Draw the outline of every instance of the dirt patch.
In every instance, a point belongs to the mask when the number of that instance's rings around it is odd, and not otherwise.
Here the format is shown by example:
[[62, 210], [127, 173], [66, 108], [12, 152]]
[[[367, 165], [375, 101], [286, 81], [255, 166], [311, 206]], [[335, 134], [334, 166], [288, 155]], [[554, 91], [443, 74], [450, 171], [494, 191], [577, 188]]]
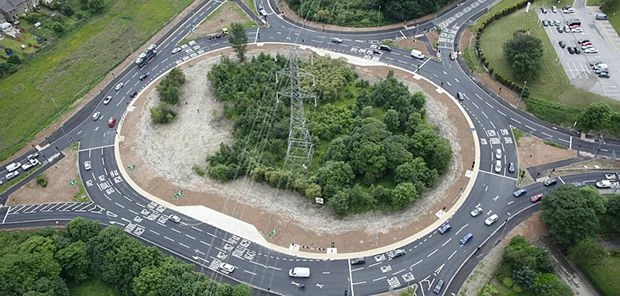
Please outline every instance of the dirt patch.
[[429, 53], [426, 47], [423, 42], [423, 41], [415, 39], [416, 38], [405, 38], [407, 39], [402, 39], [393, 41], [394, 46], [409, 51], [413, 49], [419, 50], [420, 51], [424, 54], [428, 56], [429, 56]]
[[253, 21], [241, 8], [236, 2], [225, 2], [212, 14], [204, 19], [185, 39], [189, 40], [193, 40], [201, 38], [213, 33], [220, 31], [224, 28], [229, 28], [233, 22], [244, 24], [249, 23], [253, 23]]
[[74, 178], [79, 180], [78, 173], [76, 167], [77, 151], [68, 148], [62, 151], [65, 157], [43, 173], [48, 179], [48, 185], [44, 188], [36, 184], [36, 179], [31, 180], [26, 184], [10, 195], [6, 205], [27, 204], [34, 204], [56, 202], [69, 202], [74, 201], [73, 197], [78, 193], [79, 187], [77, 186], [68, 187], [68, 183]]
[[436, 31], [430, 31], [426, 33], [426, 37], [427, 37], [432, 47], [436, 50], [438, 45], [439, 39], [439, 33]]
[[[438, 129], [441, 134], [451, 139], [452, 147], [457, 157], [435, 189], [425, 194], [423, 198], [404, 212], [394, 214], [372, 213], [351, 216], [344, 219], [336, 219], [330, 211], [309, 202], [295, 193], [276, 190], [268, 186], [241, 179], [223, 184], [194, 174], [190, 167], [195, 164], [204, 164], [208, 153], [216, 150], [220, 143], [230, 142], [230, 123], [221, 117], [222, 107], [215, 100], [207, 76], [210, 67], [219, 61], [217, 54], [203, 56], [182, 67], [188, 79], [182, 91], [183, 99], [179, 107], [177, 120], [169, 126], [156, 126], [150, 123], [148, 108], [158, 99], [153, 87], [147, 89], [137, 101], [134, 110], [139, 112], [129, 112], [123, 125], [124, 140], [120, 144], [120, 151], [124, 165], [136, 164], [136, 169], [129, 174], [140, 187], [154, 195], [178, 205], [203, 205], [254, 225], [264, 234], [276, 229], [277, 235], [269, 240], [273, 243], [287, 247], [293, 242], [301, 245], [305, 252], [327, 247], [334, 243], [340, 252], [359, 251], [392, 243], [403, 239], [421, 230], [437, 219], [434, 214], [442, 209], [453, 205], [469, 180], [464, 174], [464, 163], [472, 163], [474, 156], [474, 146], [467, 122], [450, 98], [436, 93], [435, 87], [423, 81], [411, 81], [411, 75], [396, 71], [395, 76], [413, 90], [421, 90], [430, 96], [426, 107], [429, 119]], [[384, 67], [356, 68], [361, 76], [369, 80], [375, 81], [387, 76], [389, 69]], [[267, 45], [259, 48], [249, 47], [248, 57], [262, 52], [287, 52], [284, 46]], [[183, 198], [176, 200], [170, 198], [180, 190], [184, 190]], [[221, 55], [233, 56], [234, 52], [226, 50]], [[154, 143], [174, 143], [174, 145], [154, 145]]]
[[140, 53], [144, 52], [148, 46], [154, 43], [181, 22], [181, 20], [193, 10], [203, 3], [200, 1], [193, 1], [186, 8], [172, 19], [168, 24], [155, 34], [146, 42], [140, 48], [136, 48], [134, 52], [116, 67], [112, 70], [94, 87], [80, 99], [76, 101], [62, 117], [55, 123], [37, 133], [27, 146], [26, 145], [13, 155], [20, 155], [25, 154], [32, 149], [32, 146], [44, 142], [46, 137], [53, 133], [56, 130], [60, 128], [61, 124], [65, 122], [79, 111], [89, 102], [93, 99], [103, 99], [96, 97], [98, 93], [115, 78], [115, 73], [119, 73], [121, 72], [133, 63]]
[[[515, 92], [511, 90], [496, 80], [490, 75], [486, 72], [476, 72], [474, 74], [476, 79], [481, 82], [485, 85], [487, 89], [493, 92], [498, 95], [504, 100], [510, 103], [514, 108], [519, 101], [520, 93]], [[525, 103], [521, 102], [518, 109], [526, 110]]]
[[525, 237], [530, 242], [538, 240], [544, 237], [548, 236], [548, 227], [540, 221], [541, 212], [537, 212], [526, 220], [521, 223], [507, 234], [500, 244], [494, 247], [478, 264], [470, 274], [459, 291], [458, 295], [478, 295], [486, 283], [493, 277], [495, 272], [499, 266], [504, 249], [509, 243], [512, 238], [518, 235]]
[[464, 29], [461, 35], [459, 42], [459, 49], [463, 50], [464, 49], [469, 48], [470, 45], [473, 40], [474, 40], [474, 36], [473, 32], [470, 31], [469, 28], [465, 28], [467, 29]]
[[562, 167], [556, 169], [556, 172], [554, 172], [554, 175], [564, 175], [582, 173], [597, 171], [617, 171], [620, 167], [620, 160], [616, 160], [610, 164], [608, 159], [589, 159], [581, 162], [574, 163], [570, 165]]
[[547, 145], [539, 138], [532, 136], [522, 136], [519, 141], [518, 149], [519, 167], [523, 168], [527, 168], [553, 162], [576, 157], [576, 152], [570, 150], [558, 148]]

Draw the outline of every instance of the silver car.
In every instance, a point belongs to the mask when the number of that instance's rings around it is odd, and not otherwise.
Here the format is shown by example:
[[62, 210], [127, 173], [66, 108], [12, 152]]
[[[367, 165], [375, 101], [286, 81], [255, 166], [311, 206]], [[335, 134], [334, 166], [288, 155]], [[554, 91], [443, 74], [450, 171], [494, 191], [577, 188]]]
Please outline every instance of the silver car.
[[103, 100], [103, 104], [105, 105], [109, 104], [110, 100], [111, 102], [112, 96], [108, 96]]
[[119, 91], [124, 85], [124, 84], [125, 83], [122, 82], [118, 83], [115, 87], [115, 91]]
[[498, 219], [499, 218], [497, 214], [494, 214], [490, 216], [485, 220], [485, 225], [489, 226], [496, 222]]
[[502, 159], [502, 150], [498, 148], [498, 149], [495, 150], [495, 158], [499, 160]]
[[475, 207], [470, 213], [472, 217], [475, 217], [479, 215], [483, 212], [483, 209], [479, 206], [481, 205], [479, 205]]
[[92, 116], [92, 120], [95, 121], [99, 119], [101, 114], [100, 112], [95, 112]]
[[500, 173], [502, 169], [502, 165], [500, 160], [496, 160], [494, 167], [494, 171], [497, 173]]

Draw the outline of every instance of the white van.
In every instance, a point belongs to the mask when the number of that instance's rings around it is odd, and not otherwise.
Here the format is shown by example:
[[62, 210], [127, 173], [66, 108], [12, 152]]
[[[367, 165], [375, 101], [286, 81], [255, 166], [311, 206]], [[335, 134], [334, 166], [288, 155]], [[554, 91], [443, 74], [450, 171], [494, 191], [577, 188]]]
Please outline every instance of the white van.
[[22, 163], [16, 162], [10, 164], [5, 167], [8, 172], [12, 172], [20, 168]]
[[290, 277], [299, 278], [309, 278], [310, 276], [310, 269], [307, 267], [295, 267], [289, 270], [289, 275]]
[[413, 49], [412, 51], [411, 49], [411, 56], [418, 59], [424, 59], [425, 57], [425, 56], [421, 51]]

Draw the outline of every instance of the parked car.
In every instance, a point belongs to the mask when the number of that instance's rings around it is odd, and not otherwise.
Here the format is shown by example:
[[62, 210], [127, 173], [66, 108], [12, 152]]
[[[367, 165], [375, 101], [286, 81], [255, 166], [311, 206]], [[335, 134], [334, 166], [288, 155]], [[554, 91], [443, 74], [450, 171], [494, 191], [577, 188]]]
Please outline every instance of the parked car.
[[512, 162], [510, 162], [508, 166], [508, 171], [511, 173], [515, 173], [516, 169], [515, 168], [515, 164]]
[[497, 214], [494, 214], [490, 216], [486, 219], [485, 220], [485, 225], [489, 226], [496, 222], [498, 219], [499, 218]]
[[560, 21], [558, 20], [554, 20], [553, 22], [553, 26], [554, 25], [558, 27], [560, 26]]
[[540, 9], [541, 13], [546, 14], [548, 11], [546, 8], [542, 7]]
[[586, 48], [584, 51], [584, 53], [593, 54], [598, 53], [598, 49], [594, 47], [589, 47], [591, 48]]
[[502, 159], [502, 150], [498, 148], [498, 149], [495, 150], [495, 158], [498, 160]]
[[594, 45], [589, 41], [586, 41], [579, 44], [583, 47], [584, 46], [588, 47], [589, 45], [590, 47]]
[[582, 33], [583, 31], [584, 30], [580, 27], [575, 28], [571, 29], [571, 32], [574, 33]]
[[574, 48], [570, 46], [569, 47], [568, 45], [567, 50], [570, 54], [574, 54], [575, 52]]
[[5, 175], [6, 180], [8, 181], [18, 176], [21, 173], [18, 171], [15, 171], [11, 172]]
[[559, 34], [560, 33], [564, 33], [565, 29], [564, 31], [564, 27], [560, 26], [557, 26], [556, 28]]
[[546, 20], [542, 20], [542, 25], [546, 27], [549, 25], [548, 21]]
[[566, 14], [571, 14], [575, 12], [574, 9], [575, 8], [570, 7], [569, 8], [563, 9], [563, 13]]
[[357, 258], [353, 258], [350, 260], [350, 264], [353, 265], [360, 265], [365, 264], [365, 258], [363, 257], [359, 257]]
[[116, 90], [114, 91], [118, 91], [125, 85], [123, 84], [125, 83], [121, 82], [117, 84], [114, 89]]
[[539, 202], [544, 196], [544, 194], [540, 193], [541, 194], [537, 194], [531, 197], [530, 196], [530, 201], [533, 203]]
[[181, 51], [183, 49], [180, 47], [176, 47], [172, 49], [172, 54], [175, 54]]
[[108, 120], [107, 125], [111, 128], [113, 128], [115, 126], [116, 120], [114, 117], [112, 117]]
[[565, 48], [566, 44], [564, 41], [559, 41], [558, 43], [561, 48]]
[[142, 81], [147, 78], [149, 74], [147, 73], [142, 75], [139, 77], [139, 80]]
[[577, 41], [579, 45], [580, 44], [587, 42], [592, 42], [588, 39], [581, 39]]
[[450, 224], [446, 223], [442, 224], [438, 229], [438, 232], [441, 234], [443, 234], [449, 231], [451, 228]]
[[92, 116], [92, 120], [95, 121], [99, 119], [101, 114], [100, 112], [95, 112]]
[[89, 161], [84, 161], [84, 170], [89, 171], [87, 170], [91, 170], [91, 162]]
[[557, 13], [558, 11], [556, 7], [557, 6], [552, 6], [552, 11], [553, 13]]
[[544, 186], [551, 186], [557, 184], [557, 179], [555, 178], [549, 178], [547, 179], [543, 182]]
[[219, 266], [219, 270], [226, 274], [232, 273], [235, 269], [235, 267], [233, 265], [226, 263], [221, 262]]
[[575, 54], [580, 54], [581, 52], [581, 51], [578, 47], [574, 47], [574, 50]]
[[437, 284], [436, 284], [434, 289], [433, 290], [434, 293], [436, 294], [440, 294], [441, 291], [444, 284], [444, 281], [442, 280], [438, 280]]
[[16, 170], [20, 168], [21, 167], [21, 163], [19, 162], [15, 162], [10, 164], [5, 167], [8, 172], [11, 172]]
[[602, 189], [606, 188], [610, 188], [613, 186], [617, 185], [618, 183], [617, 181], [603, 180], [598, 182], [594, 185], [598, 188]]
[[602, 13], [598, 13], [595, 15], [595, 19], [598, 20], [608, 20], [608, 16], [606, 14]]
[[588, 185], [584, 182], [575, 182], [571, 183], [571, 184], [577, 187], [583, 187]]
[[609, 73], [607, 72], [602, 72], [598, 74], [598, 77], [601, 78], [610, 78]]
[[472, 217], [475, 217], [479, 215], [483, 212], [483, 210], [480, 205], [479, 205], [475, 207], [470, 213]]
[[109, 104], [110, 100], [111, 102], [112, 96], [108, 96], [103, 100], [103, 104], [105, 105]]
[[332, 42], [335, 43], [339, 44], [344, 42], [343, 41], [341, 38], [338, 38], [334, 37], [333, 39], [332, 37]]
[[501, 173], [502, 167], [502, 165], [501, 160], [496, 160], [495, 163], [494, 167], [494, 171], [497, 173]]
[[516, 197], [518, 197], [526, 193], [528, 191], [525, 189], [520, 189], [518, 190], [514, 192], [513, 191], [513, 196]]
[[168, 219], [173, 222], [176, 223], [180, 223], [181, 219], [179, 216], [175, 215], [170, 215]]

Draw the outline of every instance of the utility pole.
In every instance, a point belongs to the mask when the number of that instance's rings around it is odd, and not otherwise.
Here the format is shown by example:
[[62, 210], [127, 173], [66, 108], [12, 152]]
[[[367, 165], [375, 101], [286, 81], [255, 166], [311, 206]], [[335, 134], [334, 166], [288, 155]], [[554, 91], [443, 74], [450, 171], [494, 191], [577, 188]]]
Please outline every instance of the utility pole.
[[526, 88], [527, 82], [528, 81], [524, 81], [524, 86], [520, 95], [519, 100], [516, 107], [518, 109], [524, 94]]
[[289, 56], [288, 67], [283, 74], [289, 76], [290, 90], [276, 93], [278, 102], [280, 96], [290, 98], [290, 123], [287, 152], [285, 160], [285, 164], [289, 166], [300, 167], [307, 169], [310, 165], [313, 156], [314, 146], [311, 141], [311, 137], [306, 122], [306, 118], [304, 110], [304, 99], [313, 99], [316, 108], [316, 98], [314, 95], [302, 93], [301, 89], [300, 80], [301, 76], [312, 78], [314, 85], [314, 78], [311, 74], [300, 71], [299, 67], [297, 54], [295, 48], [292, 48]]
[[[56, 102], [54, 97], [50, 97], [56, 108], [58, 114], [60, 117], [60, 112], [61, 114], [59, 107]], [[61, 130], [64, 136], [65, 133], [64, 129], [64, 125], [61, 124]]]

